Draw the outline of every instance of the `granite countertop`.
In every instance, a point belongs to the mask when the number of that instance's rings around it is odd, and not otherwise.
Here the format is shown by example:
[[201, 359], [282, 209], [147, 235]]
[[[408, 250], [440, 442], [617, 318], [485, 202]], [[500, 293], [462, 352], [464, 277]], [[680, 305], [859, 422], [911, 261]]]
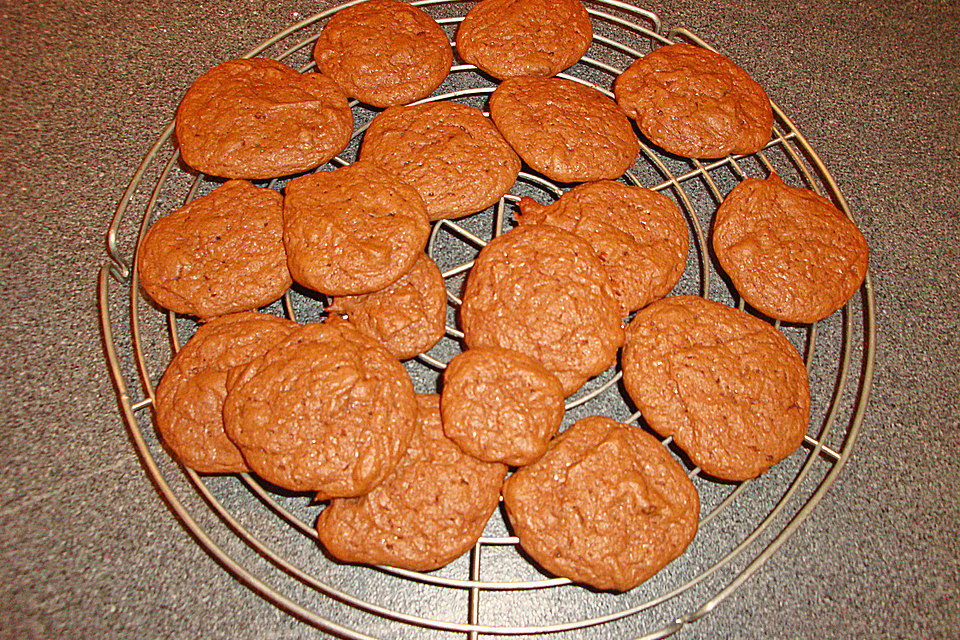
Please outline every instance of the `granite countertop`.
[[[123, 191], [144, 154], [169, 122], [184, 90], [199, 73], [331, 3], [270, 0], [255, 2], [86, 2], [2, 2], [0, 27], [4, 116], [2, 125], [3, 232], [0, 236], [5, 305], [0, 378], [0, 638], [325, 638], [325, 633], [280, 610], [237, 581], [197, 545], [164, 502], [144, 471], [122, 421], [105, 361], [97, 313], [96, 275], [106, 260], [104, 234]], [[646, 5], [671, 25], [688, 27], [731, 55], [758, 79], [814, 146], [838, 183], [869, 242], [877, 321], [877, 359], [872, 395], [852, 457], [820, 505], [766, 564], [713, 612], [678, 632], [677, 638], [947, 638], [960, 626], [960, 392], [960, 312], [960, 10], [956, 1], [871, 1], [670, 0]], [[395, 603], [421, 613], [434, 605], [414, 591]], [[620, 637], [641, 633], [627, 624], [574, 637]], [[392, 627], [367, 617], [361, 631], [393, 636]], [[322, 598], [315, 607], [335, 619], [344, 605]], [[463, 611], [465, 595], [457, 590], [440, 605]]]

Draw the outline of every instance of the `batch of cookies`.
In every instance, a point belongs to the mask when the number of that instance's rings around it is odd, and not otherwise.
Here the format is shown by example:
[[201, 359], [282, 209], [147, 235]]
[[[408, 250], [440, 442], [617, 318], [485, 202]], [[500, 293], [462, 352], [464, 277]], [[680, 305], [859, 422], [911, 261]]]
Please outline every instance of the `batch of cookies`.
[[[198, 171], [227, 181], [151, 225], [137, 249], [142, 288], [160, 307], [199, 319], [199, 328], [170, 363], [155, 393], [156, 422], [163, 441], [184, 465], [203, 473], [251, 472], [279, 487], [329, 501], [318, 517], [319, 540], [338, 560], [430, 571], [445, 565], [473, 547], [500, 500], [523, 549], [543, 570], [601, 590], [624, 591], [639, 585], [683, 552], [697, 532], [700, 499], [687, 471], [648, 430], [600, 416], [581, 419], [560, 434], [565, 399], [620, 360], [625, 388], [651, 431], [672, 441], [705, 476], [738, 482], [759, 475], [795, 451], [806, 435], [811, 401], [804, 361], [791, 343], [767, 321], [697, 296], [667, 296], [686, 269], [688, 228], [676, 203], [661, 193], [617, 181], [638, 159], [638, 134], [666, 153], [699, 159], [757, 152], [770, 142], [773, 118], [767, 94], [744, 71], [717, 53], [684, 44], [664, 45], [633, 63], [615, 82], [615, 101], [587, 84], [554, 77], [583, 57], [594, 38], [589, 17], [579, 0], [482, 0], [472, 7], [456, 32], [457, 55], [499, 82], [489, 99], [490, 118], [477, 108], [442, 100], [409, 105], [430, 95], [449, 74], [454, 55], [447, 35], [427, 13], [400, 0], [371, 0], [340, 9], [323, 28], [314, 50], [317, 70], [302, 73], [270, 59], [235, 59], [212, 68], [189, 88], [176, 114], [176, 136], [183, 162]], [[865, 276], [868, 249], [860, 231], [826, 199], [771, 177], [743, 180], [718, 209], [711, 241], [720, 264], [745, 302], [767, 316], [789, 322], [814, 323], [846, 304]], [[465, 283], [458, 319], [465, 349], [445, 368], [439, 395], [417, 394], [401, 361], [428, 351], [445, 335], [448, 294], [441, 271], [424, 250], [434, 221], [483, 213], [512, 189], [521, 167], [571, 187], [548, 207], [524, 196], [515, 212], [519, 225], [489, 242], [478, 254]], [[325, 322], [302, 324], [255, 310], [281, 298], [294, 283], [327, 298]], [[351, 97], [381, 110], [366, 130], [356, 163], [315, 173], [345, 148], [353, 132]], [[282, 193], [250, 182], [291, 176]]]

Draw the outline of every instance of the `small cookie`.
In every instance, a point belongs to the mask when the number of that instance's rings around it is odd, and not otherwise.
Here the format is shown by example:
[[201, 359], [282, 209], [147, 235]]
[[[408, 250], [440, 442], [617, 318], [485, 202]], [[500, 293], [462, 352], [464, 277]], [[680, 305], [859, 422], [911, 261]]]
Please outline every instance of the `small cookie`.
[[772, 174], [765, 180], [745, 179], [727, 195], [716, 214], [712, 243], [719, 262], [747, 303], [770, 317], [797, 323], [812, 323], [827, 317], [845, 304], [862, 284], [868, 267], [868, 248], [865, 238], [855, 224], [826, 199], [810, 190], [785, 185], [778, 175]]
[[563, 182], [585, 182], [619, 177], [634, 163], [639, 151], [639, 142], [627, 117], [614, 101], [592, 88], [567, 79], [523, 77], [504, 80], [490, 96], [489, 105], [491, 117], [499, 130], [510, 144], [530, 167], [551, 179]]
[[504, 506], [522, 548], [546, 571], [601, 590], [622, 592], [636, 587], [680, 555], [694, 538], [699, 522], [699, 495], [680, 463], [674, 460], [662, 444], [641, 429], [617, 423], [606, 417], [590, 417], [578, 421], [553, 441], [541, 460], [514, 473], [503, 486]]
[[262, 307], [280, 298], [292, 284], [282, 237], [283, 221], [283, 198], [276, 191], [255, 186], [245, 180], [230, 180], [207, 195], [195, 200], [159, 220], [148, 229], [138, 249], [138, 267], [141, 284], [149, 296], [161, 306], [176, 313], [206, 318]]
[[298, 173], [324, 164], [345, 148], [352, 134], [353, 118], [346, 97], [332, 80], [319, 73], [301, 73], [273, 59], [253, 58], [233, 60], [218, 65], [197, 79], [186, 93], [176, 112], [176, 134], [182, 159], [189, 166], [204, 173], [229, 178], [266, 179]]
[[412, 384], [402, 365], [391, 354], [341, 319], [332, 316], [324, 324], [306, 324], [250, 363], [232, 383], [223, 410], [225, 432], [241, 452], [249, 467], [263, 479], [288, 490], [318, 492], [318, 499], [360, 496], [370, 491], [391, 472], [407, 448], [413, 431], [416, 408]]
[[246, 312], [219, 317], [201, 326], [170, 362], [156, 390], [155, 405], [157, 426], [163, 440], [186, 467], [205, 473], [230, 473], [247, 471], [248, 467], [237, 449], [224, 433], [223, 406], [227, 391], [228, 373], [245, 365], [265, 352], [296, 329], [298, 325], [292, 321], [258, 313]]
[[411, 358], [432, 348], [445, 333], [446, 325], [447, 292], [444, 280], [434, 261], [425, 254], [420, 254], [410, 271], [385, 289], [369, 294], [334, 297], [327, 310], [345, 316], [364, 334], [380, 343], [398, 358], [403, 359]]
[[761, 150], [771, 138], [773, 122], [771, 103], [765, 91], [742, 69], [727, 58], [704, 48], [681, 43], [661, 47], [637, 60], [617, 78], [614, 89], [617, 101], [627, 114], [636, 120], [639, 129], [651, 141], [670, 153], [693, 158], [719, 158], [731, 154], [750, 154]]
[[331, 172], [321, 172], [297, 178], [286, 184], [284, 206], [284, 239], [290, 272], [295, 281], [316, 291], [331, 295], [352, 295], [373, 292], [387, 287], [408, 271], [426, 246], [430, 231], [425, 205], [416, 190], [369, 163], [360, 161]]
[[688, 233], [685, 221], [677, 205], [667, 196], [651, 190], [610, 181], [602, 181], [579, 185], [567, 192], [555, 203], [544, 207], [527, 196], [520, 200], [520, 223], [547, 224], [570, 231], [587, 241], [601, 259], [624, 315], [641, 308], [670, 292], [684, 272], [688, 250]]
[[467, 280], [459, 316], [468, 348], [500, 347], [518, 351], [536, 359], [559, 379], [566, 395], [572, 394], [588, 380], [613, 364], [624, 337], [619, 308], [600, 260], [585, 241], [566, 231], [545, 225], [530, 225], [517, 228], [490, 241], [478, 254]]
[[469, 349], [450, 360], [444, 373], [441, 405], [444, 433], [471, 457], [490, 462], [500, 462], [513, 466], [524, 466], [539, 459], [560, 427], [565, 411], [563, 389], [556, 377], [534, 359], [515, 351], [492, 347]]
[[453, 102], [441, 101], [388, 109], [374, 118], [364, 136], [360, 157], [395, 175], [418, 190], [426, 205], [429, 219], [457, 218], [483, 210], [495, 203], [514, 185], [521, 167], [519, 158], [494, 125], [480, 110]]
[[576, 63], [587, 51], [592, 41], [593, 33], [589, 17], [583, 4], [577, 0], [482, 0], [471, 8], [458, 29], [456, 41], [458, 52], [463, 59], [498, 79], [522, 76], [553, 76]]
[[404, 104], [426, 97], [441, 84], [448, 74], [452, 63], [452, 52], [448, 38], [443, 30], [429, 15], [419, 8], [397, 0], [371, 0], [339, 9], [322, 30], [313, 53], [318, 68], [334, 80], [347, 95], [378, 108]]
[[657, 301], [638, 313], [628, 328], [622, 363], [624, 386], [652, 429], [664, 437], [670, 436], [704, 472], [725, 480], [745, 480], [757, 476], [788, 456], [803, 442], [809, 421], [810, 395], [804, 362], [792, 344], [772, 326], [748, 313], [695, 296], [676, 296]]
[[439, 409], [439, 396], [417, 394], [418, 420], [410, 446], [392, 474], [370, 493], [360, 498], [334, 500], [319, 516], [317, 526], [320, 541], [333, 556], [343, 561], [393, 566], [416, 571], [427, 571], [444, 566], [464, 553], [476, 543], [492, 513], [498, 505], [500, 488], [507, 471], [504, 465], [481, 462], [465, 455], [442, 432]]

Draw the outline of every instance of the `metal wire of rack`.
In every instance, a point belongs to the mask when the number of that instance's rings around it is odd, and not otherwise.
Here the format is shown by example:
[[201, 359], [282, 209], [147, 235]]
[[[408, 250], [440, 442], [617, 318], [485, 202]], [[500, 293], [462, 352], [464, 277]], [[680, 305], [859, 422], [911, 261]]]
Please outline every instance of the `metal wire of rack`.
[[[469, 555], [434, 573], [342, 565], [324, 555], [310, 521], [320, 509], [304, 496], [286, 494], [252, 476], [201, 476], [176, 464], [163, 449], [150, 422], [156, 380], [194, 323], [157, 309], [141, 294], [134, 257], [139, 240], [153, 220], [219, 184], [180, 166], [171, 123], [150, 149], [122, 197], [106, 235], [108, 260], [99, 273], [99, 309], [107, 359], [130, 437], [151, 480], [171, 510], [202, 547], [241, 582], [272, 603], [317, 628], [346, 638], [523, 636], [596, 637], [609, 628], [611, 637], [664, 638], [710, 612], [752, 575], [775, 553], [823, 498], [853, 450], [866, 406], [873, 374], [875, 340], [873, 290], [869, 273], [859, 296], [838, 313], [814, 325], [775, 324], [804, 354], [814, 398], [810, 429], [803, 446], [788, 459], [757, 480], [731, 484], [704, 478], [667, 439], [662, 442], [687, 466], [703, 500], [700, 531], [687, 553], [645, 584], [621, 596], [598, 593], [543, 574], [524, 557], [499, 511]], [[694, 293], [746, 308], [718, 270], [707, 249], [707, 228], [722, 196], [743, 178], [777, 172], [787, 180], [818, 191], [851, 215], [842, 194], [816, 152], [776, 104], [774, 137], [764, 150], [751, 156], [733, 156], [707, 163], [677, 158], [641, 143], [641, 156], [624, 180], [672, 195], [687, 219], [695, 255], [674, 293]], [[522, 173], [512, 191], [488, 211], [460, 220], [435, 222], [427, 250], [440, 266], [448, 286], [448, 335], [431, 351], [406, 364], [419, 391], [436, 391], [438, 373], [460, 348], [456, 321], [457, 293], [476, 253], [489, 239], [507, 230], [510, 206], [525, 194], [546, 201], [558, 198], [564, 189], [534, 174]], [[590, 0], [587, 4], [596, 35], [586, 58], [561, 76], [592, 86], [609, 95], [613, 80], [634, 59], [660, 45], [682, 40], [709, 46], [686, 29], [666, 30], [657, 14], [616, 0]], [[616, 367], [598, 377], [567, 403], [567, 424], [583, 415], [601, 414], [642, 426], [641, 417], [621, 392]], [[351, 1], [308, 18], [280, 32], [244, 55], [273, 57], [308, 71], [311, 47], [326, 20]], [[455, 100], [480, 107], [496, 85], [470, 65], [460, 64], [429, 100]], [[323, 317], [323, 299], [296, 287], [268, 310], [303, 322]], [[470, 4], [461, 0], [423, 0], [412, 3], [430, 12], [451, 35]], [[375, 112], [352, 102], [358, 127], [349, 146], [333, 163], [344, 166], [356, 157], [361, 135]], [[283, 181], [274, 180], [267, 186], [280, 189]]]

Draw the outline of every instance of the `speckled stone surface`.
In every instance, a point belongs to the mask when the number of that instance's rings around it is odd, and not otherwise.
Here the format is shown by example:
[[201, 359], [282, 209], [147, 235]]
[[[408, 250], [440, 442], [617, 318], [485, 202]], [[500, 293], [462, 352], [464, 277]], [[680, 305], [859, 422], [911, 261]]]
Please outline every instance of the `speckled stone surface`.
[[[181, 526], [145, 474], [122, 422], [103, 354], [96, 304], [96, 273], [106, 261], [104, 235], [111, 216], [142, 156], [168, 123], [180, 97], [194, 76], [329, 4], [272, 0], [256, 2], [0, 2], [0, 69], [4, 114], [0, 127], [0, 181], [3, 187], [0, 262], [4, 283], [0, 391], [0, 638], [315, 638], [326, 634], [266, 602], [220, 567]], [[960, 6], [954, 1], [670, 1], [647, 4], [669, 24], [689, 27], [745, 66], [804, 132], [833, 174], [869, 242], [879, 338], [873, 393], [853, 455], [822, 503], [763, 567], [710, 614], [680, 630], [678, 638], [949, 638], [960, 628], [960, 347], [960, 283]], [[467, 594], [461, 590], [428, 588], [376, 574], [337, 570], [287, 527], [275, 524], [260, 528], [260, 536], [334, 585], [408, 613], [466, 622]], [[535, 592], [529, 610], [514, 612], [509, 595], [483, 595], [484, 611], [535, 623], [544, 611], [582, 617], [607, 601], [568, 589]], [[320, 614], [374, 636], [396, 637], [394, 625], [293, 584], [288, 593]], [[174, 486], [201, 524], [217, 531], [224, 548], [275, 584], [290, 585], [230, 536], [184, 481]], [[214, 480], [217, 496], [246, 522], [257, 503], [234, 479]], [[636, 617], [573, 637], [622, 638], [642, 634], [648, 623]], [[442, 575], [465, 575], [463, 558]], [[709, 552], [712, 540], [703, 540], [693, 553]], [[419, 632], [410, 637], [467, 637]], [[661, 616], [684, 613], [682, 603]], [[741, 501], [746, 523], [752, 503]], [[145, 348], [163, 352], [162, 340]]]

